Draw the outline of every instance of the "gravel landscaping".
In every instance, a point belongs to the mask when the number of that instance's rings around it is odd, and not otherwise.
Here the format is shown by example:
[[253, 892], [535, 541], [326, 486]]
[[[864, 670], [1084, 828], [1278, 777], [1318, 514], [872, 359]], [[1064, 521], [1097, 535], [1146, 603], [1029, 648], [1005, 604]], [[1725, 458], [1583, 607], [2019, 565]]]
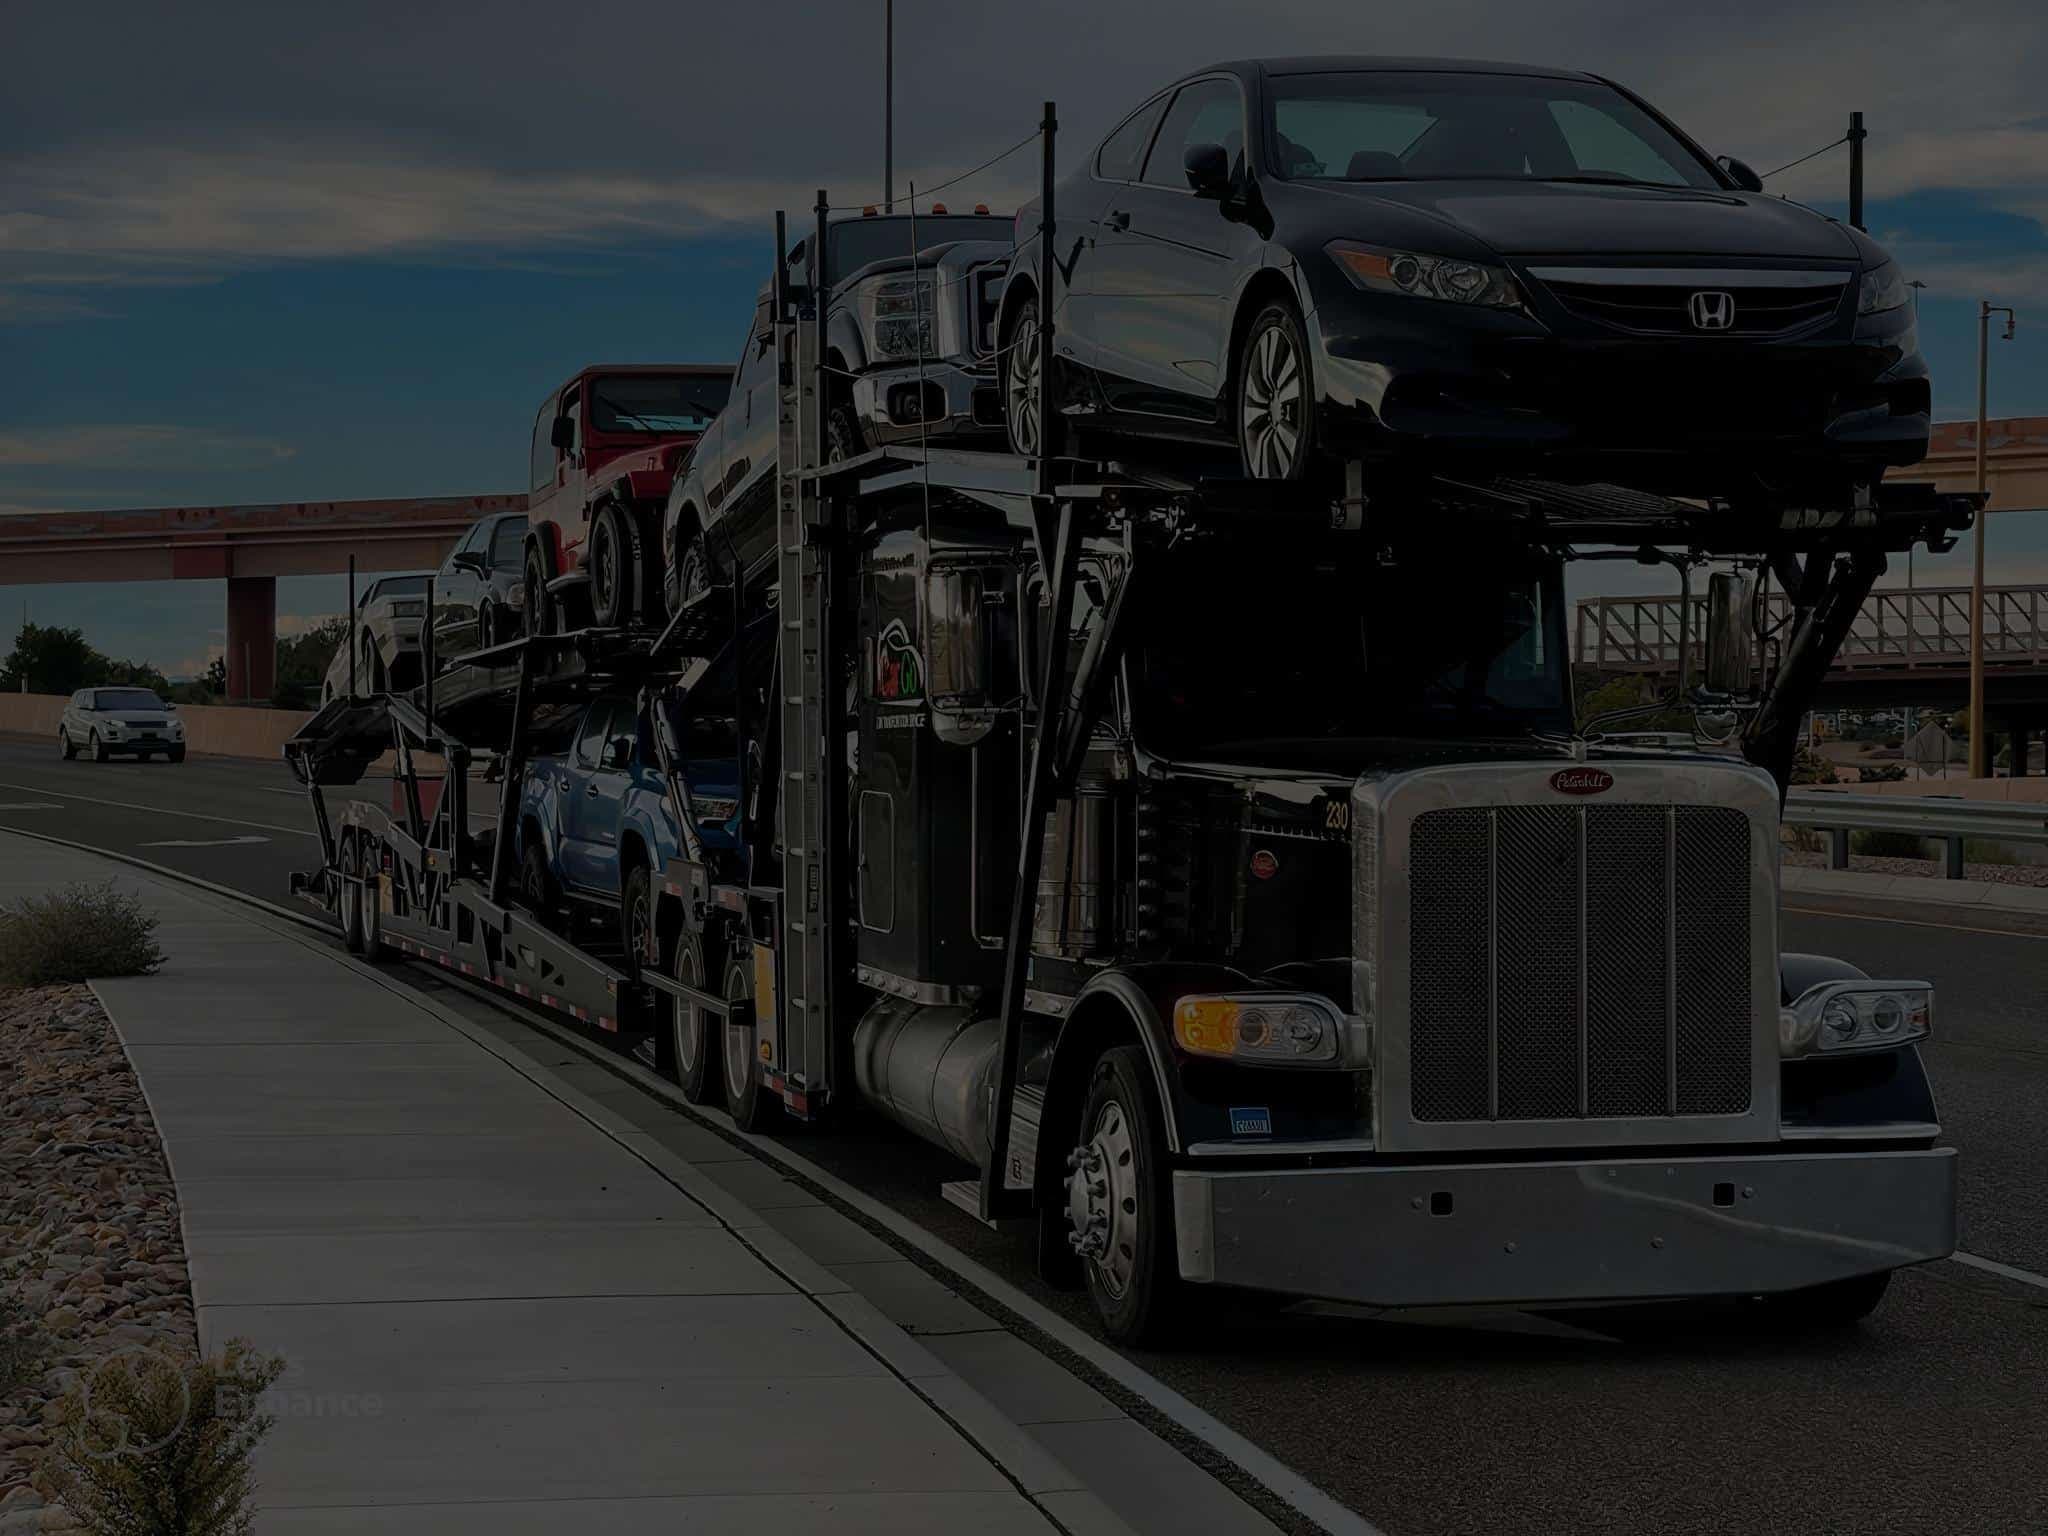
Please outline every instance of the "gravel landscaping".
[[51, 1485], [38, 1464], [50, 1439], [46, 1413], [77, 1381], [80, 1370], [129, 1351], [187, 1360], [197, 1354], [197, 1332], [175, 1191], [149, 1109], [111, 1023], [86, 986], [68, 985], [0, 992], [0, 1285], [31, 1340], [40, 1335], [44, 1358], [0, 1404], [0, 1533], [77, 1529], [66, 1513], [49, 1502]]

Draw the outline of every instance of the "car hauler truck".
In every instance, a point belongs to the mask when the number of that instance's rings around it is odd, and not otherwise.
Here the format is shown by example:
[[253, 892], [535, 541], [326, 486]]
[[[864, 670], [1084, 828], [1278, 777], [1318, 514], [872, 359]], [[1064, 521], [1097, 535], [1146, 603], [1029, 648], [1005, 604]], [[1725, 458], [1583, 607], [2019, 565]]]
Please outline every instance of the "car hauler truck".
[[[827, 464], [815, 269], [773, 296], [781, 357], [777, 579], [704, 591], [663, 627], [537, 636], [473, 655], [411, 695], [335, 700], [286, 749], [318, 817], [323, 861], [293, 887], [337, 917], [352, 948], [422, 957], [611, 1031], [650, 1034], [687, 1093], [756, 1131], [859, 1101], [980, 1170], [955, 1193], [988, 1221], [1030, 1218], [1047, 1277], [1086, 1287], [1112, 1337], [1161, 1338], [1207, 1288], [1384, 1306], [1585, 1304], [1728, 1295], [1817, 1321], [1863, 1315], [1893, 1270], [1952, 1251], [1956, 1178], [1917, 1045], [1932, 1025], [1930, 989], [1779, 949], [1779, 811], [1805, 709], [1887, 556], [1951, 543], [1977, 502], [1891, 484], [1842, 507], [1694, 505], [1612, 488], [1443, 478], [1375, 489], [1182, 480], [1096, 463], [894, 448]], [[545, 926], [511, 896], [518, 781], [534, 734], [600, 690], [637, 689], [675, 796], [683, 850], [660, 868], [627, 848], [628, 942], [609, 956]], [[1574, 727], [1562, 577], [1569, 560], [1605, 556], [1713, 571], [1700, 682], [1683, 690], [1724, 717], [1741, 754], [1611, 750]], [[727, 731], [743, 810], [738, 847], [710, 851], [693, 834], [679, 740]], [[401, 812], [325, 801], [395, 751]], [[470, 769], [494, 758], [505, 776], [494, 831], [470, 833]], [[1789, 621], [1759, 632], [1760, 584], [1776, 580], [1792, 600]], [[419, 756], [446, 761], [438, 805], [421, 798]]]

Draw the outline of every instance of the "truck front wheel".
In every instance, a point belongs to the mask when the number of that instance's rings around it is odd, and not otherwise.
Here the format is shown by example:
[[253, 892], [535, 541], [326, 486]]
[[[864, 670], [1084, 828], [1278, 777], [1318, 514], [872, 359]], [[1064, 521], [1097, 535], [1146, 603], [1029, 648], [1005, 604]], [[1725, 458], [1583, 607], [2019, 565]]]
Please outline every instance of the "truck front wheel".
[[1179, 1277], [1159, 1112], [1153, 1103], [1146, 1059], [1140, 1047], [1125, 1044], [1105, 1051], [1095, 1064], [1080, 1122], [1081, 1144], [1070, 1154], [1067, 1193], [1070, 1242], [1081, 1259], [1085, 1286], [1110, 1339], [1136, 1346], [1166, 1342], [1176, 1324], [1185, 1286]]

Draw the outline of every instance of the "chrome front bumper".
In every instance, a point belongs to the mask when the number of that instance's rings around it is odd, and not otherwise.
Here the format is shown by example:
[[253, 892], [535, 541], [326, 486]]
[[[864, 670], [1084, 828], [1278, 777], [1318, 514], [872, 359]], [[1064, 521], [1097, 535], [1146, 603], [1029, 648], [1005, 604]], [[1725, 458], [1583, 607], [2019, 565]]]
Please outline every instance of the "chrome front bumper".
[[[921, 369], [915, 364], [873, 370], [854, 379], [853, 405], [869, 446], [918, 441], [923, 437], [1000, 436], [1002, 429], [1000, 382], [993, 369], [973, 370], [951, 362], [927, 361]], [[905, 399], [924, 399], [922, 419], [894, 407]]]
[[1179, 1269], [1185, 1279], [1377, 1306], [1514, 1305], [1767, 1293], [1790, 1290], [1946, 1257], [1955, 1247], [1956, 1156], [1952, 1148], [1919, 1150], [1253, 1171], [1180, 1170], [1173, 1174]]

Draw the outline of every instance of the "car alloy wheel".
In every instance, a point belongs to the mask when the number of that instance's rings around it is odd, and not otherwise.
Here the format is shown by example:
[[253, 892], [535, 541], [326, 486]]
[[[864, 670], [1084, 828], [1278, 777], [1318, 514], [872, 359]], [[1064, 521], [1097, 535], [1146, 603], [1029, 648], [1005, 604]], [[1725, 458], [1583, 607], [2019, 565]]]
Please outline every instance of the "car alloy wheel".
[[546, 635], [554, 631], [554, 613], [553, 594], [548, 590], [546, 570], [538, 552], [530, 549], [524, 567], [525, 607], [525, 632], [528, 637]]
[[851, 406], [841, 403], [833, 408], [828, 417], [827, 428], [827, 460], [831, 463], [843, 462], [859, 456], [865, 451], [861, 428]]
[[1004, 364], [1006, 419], [1011, 449], [1020, 456], [1035, 457], [1039, 451], [1041, 368], [1037, 336], [1038, 322], [1036, 301], [1023, 302], [1009, 341]]
[[89, 745], [92, 757], [95, 762], [102, 763], [106, 762], [110, 755], [108, 749], [96, 729], [89, 734]]
[[1250, 330], [1240, 366], [1238, 438], [1244, 473], [1251, 479], [1299, 480], [1309, 457], [1312, 409], [1306, 352], [1299, 323], [1288, 307], [1277, 304], [1266, 307]]
[[477, 643], [480, 650], [488, 650], [497, 643], [497, 628], [495, 610], [490, 603], [486, 602], [479, 606], [477, 624]]
[[60, 747], [61, 757], [65, 760], [74, 760], [77, 754], [77, 747], [69, 735], [67, 729], [60, 727]]

